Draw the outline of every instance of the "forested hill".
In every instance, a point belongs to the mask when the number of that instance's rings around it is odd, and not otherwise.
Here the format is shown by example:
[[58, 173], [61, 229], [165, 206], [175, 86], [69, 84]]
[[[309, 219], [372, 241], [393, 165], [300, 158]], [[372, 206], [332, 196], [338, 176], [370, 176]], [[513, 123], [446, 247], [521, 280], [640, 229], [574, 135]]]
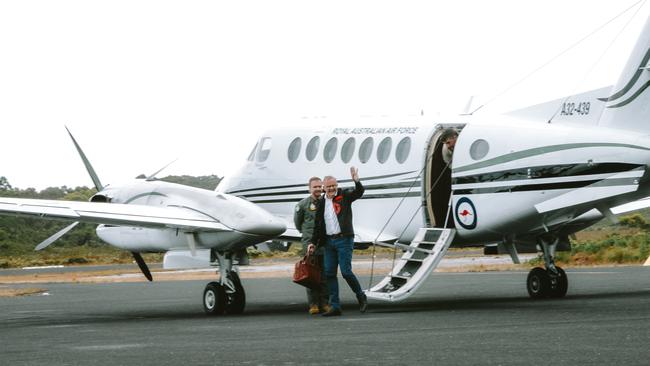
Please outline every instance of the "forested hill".
[[[31, 252], [36, 245], [70, 223], [65, 222], [0, 215], [0, 257], [16, 255]], [[23, 189], [12, 186], [6, 177], [0, 176], [0, 196], [22, 198], [87, 201], [97, 190], [85, 186], [72, 188], [66, 186], [56, 187], [49, 187], [39, 191], [32, 188]], [[79, 224], [76, 228], [65, 235], [53, 245], [62, 246], [103, 245], [100, 240], [96, 237], [95, 230], [96, 225], [90, 224]], [[159, 180], [213, 190], [222, 179], [216, 175], [204, 176], [167, 176]]]

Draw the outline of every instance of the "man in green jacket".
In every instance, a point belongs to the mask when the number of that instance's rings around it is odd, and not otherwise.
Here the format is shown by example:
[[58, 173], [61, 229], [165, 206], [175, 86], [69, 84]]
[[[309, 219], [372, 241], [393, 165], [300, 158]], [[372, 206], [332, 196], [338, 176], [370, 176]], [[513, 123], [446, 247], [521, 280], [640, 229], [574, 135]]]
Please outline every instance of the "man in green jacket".
[[[309, 179], [309, 196], [301, 200], [296, 206], [294, 214], [294, 222], [296, 229], [302, 233], [301, 241], [303, 246], [302, 255], [307, 252], [307, 248], [312, 238], [314, 230], [314, 225], [318, 199], [322, 196], [322, 180], [316, 176]], [[329, 310], [328, 299], [328, 294], [325, 275], [321, 273], [321, 281], [320, 288], [314, 289], [307, 288], [307, 294], [309, 305], [309, 313], [313, 315]], [[321, 268], [323, 268], [323, 250], [322, 248], [314, 253]]]

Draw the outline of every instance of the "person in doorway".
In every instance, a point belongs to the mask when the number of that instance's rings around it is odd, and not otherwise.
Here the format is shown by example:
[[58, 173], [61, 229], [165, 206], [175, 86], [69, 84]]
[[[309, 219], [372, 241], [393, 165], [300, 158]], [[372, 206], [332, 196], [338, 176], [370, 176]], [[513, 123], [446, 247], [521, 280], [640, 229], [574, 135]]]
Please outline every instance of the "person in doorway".
[[325, 251], [324, 260], [325, 267], [324, 271], [326, 276], [329, 293], [329, 304], [332, 308], [322, 316], [338, 316], [342, 314], [337, 277], [337, 267], [341, 268], [341, 274], [357, 297], [361, 312], [365, 312], [367, 308], [367, 298], [360, 285], [359, 281], [352, 271], [352, 258], [354, 242], [354, 237], [352, 209], [352, 203], [363, 195], [364, 188], [359, 179], [358, 169], [351, 167], [350, 172], [355, 185], [353, 189], [339, 189], [336, 178], [332, 176], [326, 176], [323, 180], [325, 194], [318, 202], [312, 241], [308, 248], [309, 251], [314, 251], [318, 248], [324, 247]]
[[442, 144], [439, 151], [438, 160], [434, 161], [440, 170], [435, 180], [435, 184], [431, 189], [436, 192], [434, 201], [432, 205], [433, 214], [435, 222], [434, 227], [445, 228], [454, 228], [454, 221], [451, 214], [450, 205], [451, 187], [452, 183], [451, 174], [451, 169], [453, 154], [458, 136], [458, 131], [453, 128], [446, 128], [441, 131], [438, 141]]
[[[294, 223], [297, 230], [301, 232], [301, 240], [303, 247], [302, 256], [306, 253], [314, 231], [314, 223], [318, 201], [321, 197], [322, 193], [322, 182], [320, 178], [316, 177], [311, 177], [308, 182], [309, 188], [309, 196], [299, 201], [295, 208], [294, 217]], [[328, 299], [328, 294], [325, 276], [321, 272], [321, 282], [320, 287], [314, 289], [306, 288], [309, 305], [309, 313], [315, 315], [319, 313], [323, 313], [329, 310]], [[324, 248], [320, 248], [313, 253], [321, 268], [323, 268], [323, 258]]]
[[458, 132], [453, 128], [448, 128], [443, 130], [440, 137], [440, 141], [443, 143], [442, 152], [442, 157], [445, 162], [448, 166], [451, 166], [452, 159], [455, 146], [458, 135]]

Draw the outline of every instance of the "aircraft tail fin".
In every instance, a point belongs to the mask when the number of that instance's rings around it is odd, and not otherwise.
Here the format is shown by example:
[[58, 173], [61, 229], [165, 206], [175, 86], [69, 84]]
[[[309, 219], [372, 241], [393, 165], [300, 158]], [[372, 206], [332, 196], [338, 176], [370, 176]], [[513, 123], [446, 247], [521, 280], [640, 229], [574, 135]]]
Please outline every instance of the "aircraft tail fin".
[[650, 18], [648, 18], [642, 32], [618, 81], [613, 88], [610, 97], [599, 99], [606, 104], [598, 125], [603, 126], [650, 133]]

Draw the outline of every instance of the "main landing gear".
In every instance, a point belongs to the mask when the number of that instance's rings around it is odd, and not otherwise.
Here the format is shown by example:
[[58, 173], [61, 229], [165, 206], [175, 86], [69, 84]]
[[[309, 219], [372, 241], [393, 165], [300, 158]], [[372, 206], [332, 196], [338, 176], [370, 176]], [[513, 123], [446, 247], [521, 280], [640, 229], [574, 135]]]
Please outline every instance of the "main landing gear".
[[220, 281], [207, 283], [203, 293], [203, 304], [206, 314], [210, 315], [235, 314], [241, 314], [244, 310], [246, 302], [245, 292], [237, 272], [232, 269], [232, 253], [215, 252], [219, 265]]
[[543, 253], [545, 268], [535, 267], [529, 273], [527, 279], [527, 289], [530, 297], [534, 299], [549, 298], [560, 298], [565, 296], [568, 289], [568, 279], [564, 270], [554, 264], [555, 251], [558, 241], [557, 237], [549, 238], [540, 237], [538, 241]]

